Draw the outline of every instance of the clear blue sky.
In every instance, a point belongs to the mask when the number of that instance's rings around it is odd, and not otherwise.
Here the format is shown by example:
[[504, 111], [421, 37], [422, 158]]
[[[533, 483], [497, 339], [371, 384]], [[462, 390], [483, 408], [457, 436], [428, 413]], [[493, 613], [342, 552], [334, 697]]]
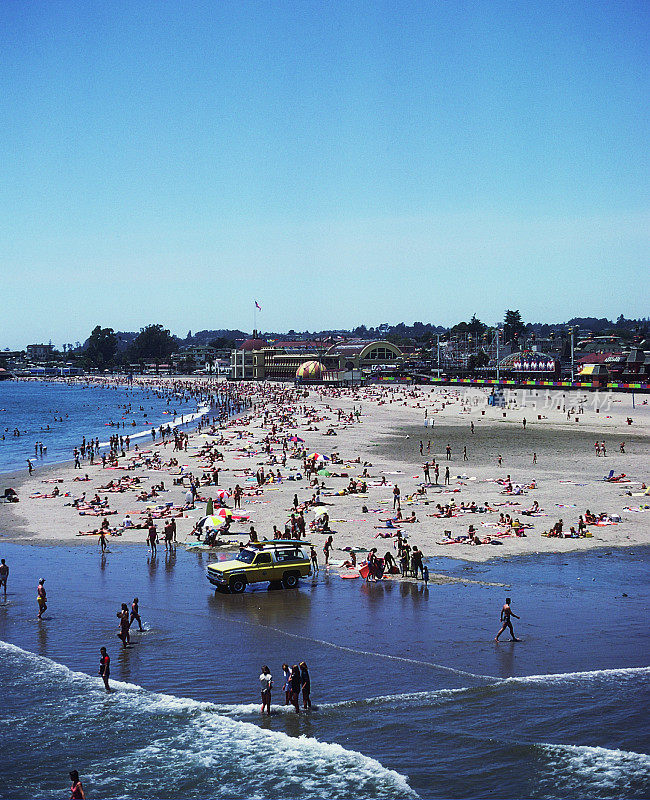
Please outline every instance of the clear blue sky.
[[0, 154], [0, 256], [3, 305], [0, 348], [51, 339], [57, 344], [85, 339], [95, 323], [129, 331], [156, 321], [183, 335], [190, 329], [252, 326], [253, 298], [263, 307], [257, 322], [262, 329], [314, 329], [417, 320], [445, 325], [476, 314], [488, 322], [499, 320], [507, 307], [519, 308], [526, 321], [558, 321], [578, 315], [645, 316], [649, 313], [648, 86], [650, 6], [647, 2], [372, 1], [212, 2], [32, 2], [5, 0], [0, 5]]

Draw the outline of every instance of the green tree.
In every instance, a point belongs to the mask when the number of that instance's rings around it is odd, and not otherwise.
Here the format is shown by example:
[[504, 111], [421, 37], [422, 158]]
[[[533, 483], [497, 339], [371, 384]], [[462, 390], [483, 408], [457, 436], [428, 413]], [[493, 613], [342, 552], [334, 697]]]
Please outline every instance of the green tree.
[[519, 310], [507, 310], [505, 314], [504, 323], [504, 341], [507, 343], [517, 344], [525, 330], [525, 326], [521, 318]]
[[478, 319], [474, 313], [467, 326], [468, 332], [476, 336], [481, 336], [485, 331], [487, 326]]
[[177, 347], [177, 342], [170, 332], [159, 324], [153, 324], [142, 328], [140, 332], [129, 347], [129, 359], [140, 362], [152, 360], [158, 369], [159, 364], [167, 360]]
[[473, 354], [469, 356], [468, 362], [467, 366], [469, 371], [473, 371], [481, 367], [489, 366], [489, 357], [484, 350], [480, 350], [477, 354]]
[[102, 370], [110, 367], [114, 364], [117, 351], [117, 338], [112, 328], [103, 328], [99, 325], [94, 328], [89, 337], [84, 356], [89, 365]]
[[209, 346], [213, 348], [218, 350], [220, 349], [233, 348], [235, 344], [234, 339], [225, 337], [217, 337], [209, 342]]

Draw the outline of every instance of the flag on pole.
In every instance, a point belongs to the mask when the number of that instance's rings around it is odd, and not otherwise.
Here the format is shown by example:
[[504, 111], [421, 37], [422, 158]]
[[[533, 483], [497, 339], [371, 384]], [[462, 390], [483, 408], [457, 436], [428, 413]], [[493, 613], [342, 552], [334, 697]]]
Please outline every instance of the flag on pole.
[[255, 299], [255, 307], [259, 310], [261, 310], [261, 307]]

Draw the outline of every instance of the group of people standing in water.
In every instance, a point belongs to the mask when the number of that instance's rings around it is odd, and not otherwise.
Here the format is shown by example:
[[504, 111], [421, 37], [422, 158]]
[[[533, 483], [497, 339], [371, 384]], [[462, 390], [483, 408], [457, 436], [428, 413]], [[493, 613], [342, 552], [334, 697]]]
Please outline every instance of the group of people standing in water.
[[[282, 664], [283, 682], [283, 690], [285, 694], [285, 705], [293, 705], [296, 713], [300, 713], [300, 696], [302, 692], [303, 709], [307, 710], [312, 708], [310, 696], [310, 675], [306, 662], [302, 661], [290, 667], [287, 663]], [[264, 664], [259, 678], [260, 682], [262, 703], [261, 714], [271, 715], [271, 693], [273, 686], [273, 679], [269, 667]]]

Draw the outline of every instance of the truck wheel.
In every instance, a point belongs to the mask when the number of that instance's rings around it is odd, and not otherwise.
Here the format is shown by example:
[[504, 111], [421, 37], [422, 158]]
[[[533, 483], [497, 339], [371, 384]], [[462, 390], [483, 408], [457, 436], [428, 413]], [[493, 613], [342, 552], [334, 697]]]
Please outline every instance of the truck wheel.
[[292, 572], [290, 573], [285, 573], [282, 580], [282, 584], [285, 589], [289, 589], [297, 587], [298, 583], [298, 575]]
[[245, 578], [241, 577], [234, 577], [230, 580], [229, 587], [232, 593], [243, 593], [246, 587], [246, 582]]

